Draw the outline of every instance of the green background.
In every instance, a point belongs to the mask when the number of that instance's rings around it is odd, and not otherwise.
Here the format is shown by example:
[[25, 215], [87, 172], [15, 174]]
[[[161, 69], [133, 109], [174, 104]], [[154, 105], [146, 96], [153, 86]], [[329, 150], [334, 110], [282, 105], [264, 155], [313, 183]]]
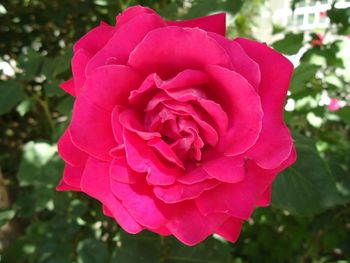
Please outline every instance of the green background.
[[300, 64], [295, 70], [290, 89], [289, 99], [295, 102], [295, 109], [285, 113], [285, 118], [294, 135], [299, 160], [290, 168], [280, 174], [274, 185], [272, 206], [268, 208], [257, 208], [249, 222], [245, 223], [239, 240], [234, 245], [214, 236], [194, 247], [186, 247], [171, 237], [162, 238], [147, 231], [136, 236], [127, 234], [112, 220], [103, 216], [98, 202], [79, 193], [56, 192], [55, 188], [62, 174], [63, 164], [57, 154], [56, 143], [69, 122], [73, 100], [58, 87], [59, 83], [70, 77], [70, 61], [72, 54], [72, 45], [77, 39], [102, 20], [113, 24], [117, 13], [130, 5], [141, 4], [155, 9], [168, 19], [181, 19], [199, 16], [218, 11], [226, 11], [230, 16], [228, 27], [228, 37], [244, 36], [253, 38], [254, 17], [259, 16], [260, 8], [268, 1], [260, 0], [243, 1], [205, 0], [192, 1], [192, 7], [188, 9], [182, 0], [133, 1], [111, 0], [2, 0], [0, 6], [0, 60], [17, 63], [16, 74], [11, 78], [0, 73], [0, 210], [0, 262], [56, 263], [143, 262], [235, 262], [350, 262], [350, 141], [350, 107], [346, 106], [336, 112], [332, 112], [325, 106], [319, 103], [325, 90], [332, 97], [336, 97], [349, 103], [349, 63], [342, 54], [346, 36], [350, 34], [349, 21], [350, 9], [332, 9], [327, 13], [332, 25], [325, 33], [334, 36], [323, 46], [314, 46], [310, 44], [315, 32], [293, 34], [278, 26], [274, 26], [274, 34], [286, 34], [283, 39], [274, 43], [273, 47], [287, 55], [295, 54], [301, 49], [305, 50]]

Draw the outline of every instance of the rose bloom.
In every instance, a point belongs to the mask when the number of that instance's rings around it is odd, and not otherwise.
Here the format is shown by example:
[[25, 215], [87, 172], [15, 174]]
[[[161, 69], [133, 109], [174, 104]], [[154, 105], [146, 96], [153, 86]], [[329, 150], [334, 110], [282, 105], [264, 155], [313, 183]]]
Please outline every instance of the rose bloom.
[[339, 110], [341, 108], [341, 104], [339, 99], [335, 98], [332, 98], [330, 101], [329, 106], [328, 104], [328, 109], [331, 111], [335, 112]]
[[72, 65], [73, 78], [62, 84], [62, 88], [75, 97], [72, 121], [58, 143], [58, 151], [66, 163], [63, 177], [57, 189], [80, 191], [102, 202], [104, 214], [114, 218], [123, 229], [130, 233], [137, 233], [145, 229], [164, 235], [173, 235], [187, 245], [195, 245], [214, 233], [232, 242], [237, 240], [244, 220], [249, 220], [256, 206], [269, 206], [271, 196], [271, 185], [277, 174], [295, 161], [296, 155], [291, 135], [283, 119], [283, 110], [293, 66], [286, 58], [264, 44], [241, 38], [230, 40], [225, 37], [225, 13], [184, 21], [168, 21], [163, 19], [153, 10], [135, 5], [117, 16], [116, 27], [103, 23], [90, 31], [75, 44]]

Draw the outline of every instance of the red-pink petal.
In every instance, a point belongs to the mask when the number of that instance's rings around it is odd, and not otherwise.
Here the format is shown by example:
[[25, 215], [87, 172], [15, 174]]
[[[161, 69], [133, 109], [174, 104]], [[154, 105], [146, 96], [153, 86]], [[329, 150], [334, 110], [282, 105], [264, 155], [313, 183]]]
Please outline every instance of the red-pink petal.
[[81, 187], [80, 185], [82, 176], [84, 169], [84, 167], [75, 167], [71, 166], [68, 164], [66, 164], [64, 169], [63, 176], [63, 177], [60, 183], [57, 187], [56, 189], [59, 191], [68, 191], [66, 190], [73, 191], [81, 191]]
[[168, 24], [172, 26], [185, 27], [197, 27], [210, 32], [214, 32], [221, 35], [225, 36], [226, 30], [226, 14], [224, 13], [219, 13], [213, 15], [197, 18], [189, 20], [175, 21], [167, 21], [167, 25]]
[[69, 127], [63, 134], [59, 140], [57, 145], [58, 149], [58, 151], [63, 160], [64, 160], [69, 164], [72, 166], [84, 166], [88, 157], [88, 155], [75, 146], [72, 141], [69, 132]]
[[81, 96], [88, 98], [88, 100], [105, 109], [111, 112], [115, 105], [127, 105], [129, 95], [131, 91], [136, 88], [141, 84], [142, 80], [141, 76], [133, 69], [129, 67], [122, 65], [107, 65], [98, 68], [88, 77], [85, 83], [84, 89]]
[[60, 86], [62, 89], [68, 93], [73, 96], [76, 96], [75, 88], [74, 83], [74, 79], [70, 78], [72, 79], [70, 79], [66, 81], [61, 83]]
[[214, 33], [209, 33], [209, 36], [216, 40], [226, 51], [231, 58], [232, 63], [234, 71], [242, 75], [257, 91], [259, 86], [261, 77], [259, 66], [255, 61], [250, 58], [244, 50], [237, 42], [233, 41]]
[[111, 26], [106, 24], [103, 24], [96, 27], [91, 30], [76, 42], [73, 48], [75, 52], [80, 49], [84, 49], [88, 51], [89, 53], [94, 54], [100, 50], [107, 42], [113, 34], [115, 32], [115, 28]]
[[189, 185], [204, 181], [205, 180], [210, 178], [206, 171], [200, 166], [195, 168], [191, 171], [176, 180], [184, 184], [189, 184]]
[[83, 49], [78, 49], [75, 53], [72, 59], [72, 70], [74, 82], [75, 89], [75, 93], [78, 95], [80, 92], [83, 86], [86, 79], [85, 73], [85, 69], [87, 64], [91, 58], [92, 56], [87, 50]]
[[71, 138], [74, 144], [79, 148], [98, 159], [103, 160], [110, 160], [109, 151], [117, 145], [116, 141], [113, 134], [111, 122], [111, 116], [110, 112], [103, 109], [104, 108], [99, 107], [84, 97], [78, 97], [75, 102], [70, 129]]
[[278, 167], [289, 156], [293, 143], [291, 135], [283, 119], [283, 111], [289, 84], [293, 69], [292, 63], [287, 59], [277, 52], [263, 44], [250, 40], [239, 38], [234, 41], [240, 44], [248, 55], [259, 64], [261, 75], [261, 82], [259, 88], [259, 93], [261, 100], [264, 113], [263, 126], [259, 139], [254, 147], [247, 155], [252, 158], [262, 167], [268, 169]]
[[189, 184], [176, 183], [172, 185], [168, 186], [155, 186], [153, 189], [154, 194], [165, 203], [176, 203], [184, 201], [184, 200], [193, 199], [197, 197], [206, 190], [211, 189], [217, 186], [220, 182], [216, 180], [205, 180], [207, 181], [199, 182], [194, 184], [188, 185]]
[[264, 170], [257, 166], [252, 161], [248, 161], [247, 172], [245, 179], [235, 184], [222, 184], [210, 191], [205, 192], [196, 199], [197, 205], [202, 213], [206, 214], [215, 213], [225, 213], [228, 215], [242, 219], [248, 219], [251, 215], [261, 195], [272, 182], [277, 172]]
[[109, 174], [110, 174], [110, 178], [118, 182], [132, 184], [136, 183], [139, 179], [141, 179], [143, 175], [137, 173], [129, 168], [125, 157], [120, 157], [122, 158], [113, 159], [113, 160], [110, 165]]
[[143, 227], [135, 221], [121, 203], [112, 193], [110, 184], [109, 169], [109, 163], [100, 161], [93, 158], [89, 158], [82, 177], [81, 186], [82, 189], [85, 193], [98, 200], [112, 213], [114, 218], [121, 226], [124, 230], [130, 233], [137, 233], [141, 231]]
[[219, 227], [215, 232], [217, 234], [223, 237], [227, 240], [234, 243], [235, 242], [236, 242], [240, 234], [242, 228], [243, 220], [238, 219], [233, 217], [230, 217], [230, 218], [226, 220], [224, 224]]
[[170, 27], [156, 29], [148, 33], [142, 41], [132, 52], [129, 57], [128, 64], [148, 74], [156, 72], [162, 79], [173, 77], [178, 73], [186, 69], [203, 69], [207, 64], [221, 65], [225, 67], [232, 68], [230, 59], [224, 49], [214, 40], [209, 37], [206, 32], [197, 28], [181, 28], [172, 26]]
[[157, 13], [153, 10], [149, 8], [138, 5], [134, 5], [136, 6], [132, 6], [126, 9], [116, 17], [116, 19], [117, 25], [116, 23], [117, 28], [119, 28], [124, 24], [128, 22], [136, 16], [146, 13], [149, 14], [155, 14]]
[[245, 170], [245, 163], [243, 157], [235, 157], [237, 158], [231, 157], [221, 156], [211, 160], [203, 162], [202, 165], [203, 169], [207, 172], [209, 176], [218, 180], [222, 182], [232, 183], [236, 183], [241, 181], [244, 179], [246, 171]]
[[257, 203], [258, 206], [264, 207], [269, 206], [271, 202], [272, 186], [269, 186], [263, 193]]
[[105, 65], [107, 60], [110, 58], [115, 58], [115, 62], [119, 64], [125, 64], [128, 60], [130, 53], [150, 31], [160, 27], [164, 27], [166, 24], [159, 15], [152, 13], [143, 13], [134, 17], [127, 22], [122, 25], [118, 29], [102, 49], [99, 50], [96, 54], [90, 61], [87, 67], [86, 72], [88, 75], [92, 73], [94, 69], [100, 66]]
[[221, 67], [212, 65], [207, 67], [207, 70], [212, 79], [213, 85], [215, 85], [215, 93], [218, 97], [218, 101], [220, 101], [222, 106], [228, 115], [229, 121], [229, 128], [226, 135], [220, 141], [220, 147], [224, 149], [225, 153], [232, 156], [237, 155], [244, 152], [255, 144], [261, 130], [263, 113], [260, 103], [260, 99], [254, 88], [247, 82], [247, 80], [237, 73]]
[[228, 216], [224, 214], [212, 214], [205, 216], [199, 211], [194, 202], [190, 201], [186, 201], [172, 206], [171, 212], [172, 216], [167, 226], [171, 233], [184, 243], [191, 246], [195, 245], [207, 238], [210, 235], [215, 232], [215, 230], [227, 220]]
[[132, 184], [134, 185], [120, 183], [113, 180], [111, 182], [111, 188], [113, 193], [118, 199], [122, 200], [124, 206], [138, 223], [148, 228], [156, 229], [166, 224], [168, 220], [167, 219], [162, 211], [162, 210], [166, 209], [161, 203], [154, 198], [152, 193], [148, 186], [144, 184]]
[[143, 140], [135, 134], [128, 131], [124, 129], [124, 139], [127, 161], [131, 168], [136, 171], [142, 173], [147, 173], [147, 178], [148, 183], [155, 185], [169, 185], [174, 183], [176, 179], [181, 173], [179, 168], [172, 167], [161, 162], [161, 161]]

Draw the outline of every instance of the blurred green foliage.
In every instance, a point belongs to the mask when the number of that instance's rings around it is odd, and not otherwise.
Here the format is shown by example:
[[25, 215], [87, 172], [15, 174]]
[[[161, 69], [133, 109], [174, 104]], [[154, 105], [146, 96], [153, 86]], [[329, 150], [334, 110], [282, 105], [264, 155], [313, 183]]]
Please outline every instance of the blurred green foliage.
[[[229, 36], [252, 36], [253, 18], [259, 14], [259, 8], [267, 1], [259, 0], [246, 1], [240, 0], [195, 0], [191, 1], [175, 0], [118, 0], [3, 0], [0, 4], [0, 61], [8, 62], [14, 68], [15, 76], [0, 75], [0, 209], [0, 262], [56, 263], [143, 262], [231, 262], [235, 263], [252, 262], [349, 262], [350, 254], [350, 98], [349, 56], [344, 55], [345, 37], [350, 32], [349, 9], [337, 9], [333, 6], [328, 13], [332, 26], [324, 32], [332, 37], [323, 45], [311, 45], [315, 31], [304, 34], [286, 31], [276, 26], [274, 32], [285, 36], [273, 44], [274, 48], [287, 55], [301, 54], [300, 62], [293, 75], [288, 100], [293, 106], [284, 114], [288, 124], [293, 131], [299, 157], [297, 163], [279, 175], [273, 187], [273, 207], [257, 209], [250, 221], [245, 224], [239, 241], [232, 245], [217, 237], [210, 238], [196, 247], [186, 247], [173, 238], [165, 238], [146, 232], [133, 236], [122, 231], [113, 220], [103, 216], [99, 203], [81, 194], [66, 192], [56, 193], [55, 188], [62, 173], [63, 164], [57, 154], [56, 143], [69, 121], [73, 100], [58, 88], [58, 84], [69, 77], [73, 43], [86, 32], [102, 20], [114, 24], [116, 13], [133, 4], [143, 4], [155, 9], [168, 19], [181, 19], [204, 15], [218, 11], [227, 11], [230, 16], [228, 27]], [[333, 113], [321, 102], [325, 93], [330, 96], [347, 102], [347, 106]]]

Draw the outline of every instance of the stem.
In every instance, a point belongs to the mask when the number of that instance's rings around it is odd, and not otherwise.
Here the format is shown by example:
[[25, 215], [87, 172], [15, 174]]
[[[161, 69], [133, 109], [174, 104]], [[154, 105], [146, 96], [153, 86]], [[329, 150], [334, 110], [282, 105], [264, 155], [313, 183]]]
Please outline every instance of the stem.
[[49, 124], [50, 130], [51, 131], [53, 131], [54, 127], [54, 124], [49, 107], [47, 98], [46, 98], [43, 100], [36, 95], [33, 96], [33, 97], [38, 103], [42, 108]]

